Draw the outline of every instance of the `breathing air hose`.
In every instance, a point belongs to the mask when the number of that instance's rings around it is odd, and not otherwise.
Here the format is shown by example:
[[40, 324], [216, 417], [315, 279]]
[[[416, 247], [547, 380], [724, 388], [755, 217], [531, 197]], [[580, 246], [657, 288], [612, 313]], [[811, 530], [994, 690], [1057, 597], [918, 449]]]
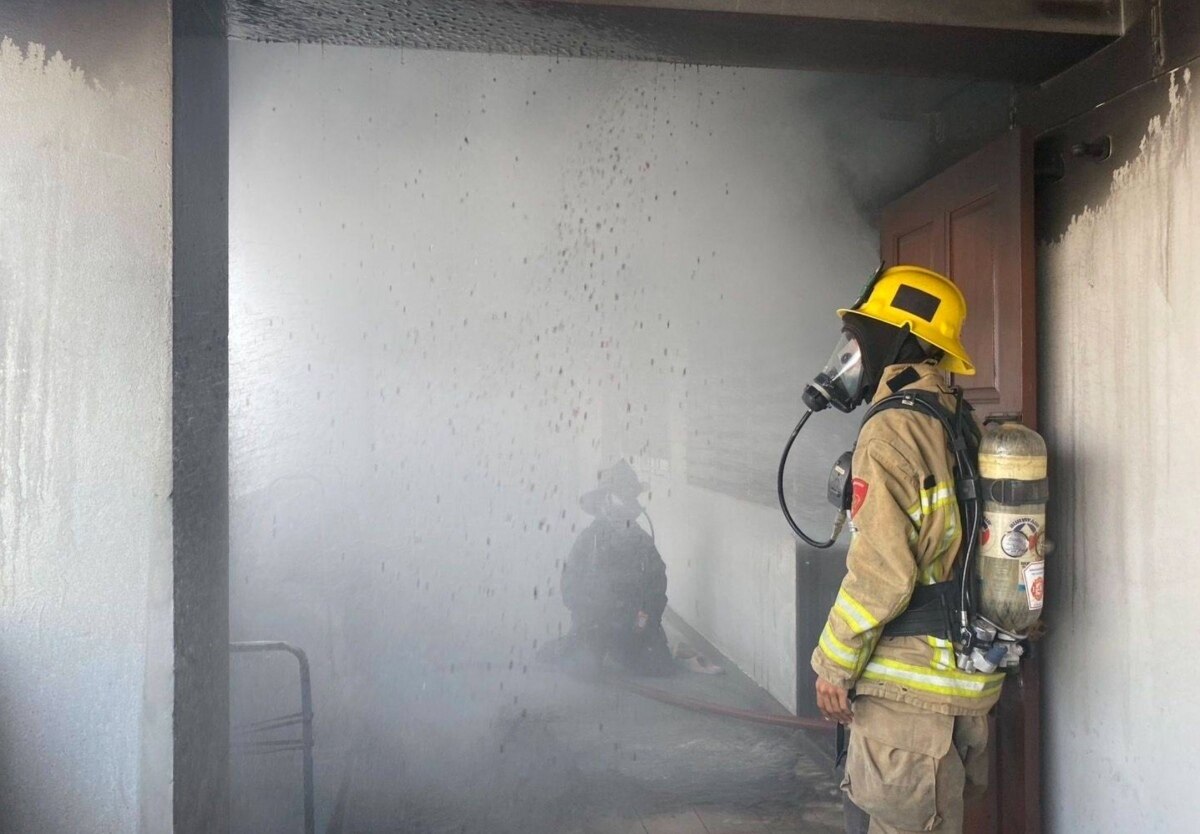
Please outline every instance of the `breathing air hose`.
[[844, 511], [840, 511], [836, 517], [832, 533], [827, 540], [821, 541], [813, 538], [805, 533], [799, 526], [790, 512], [785, 498], [784, 481], [785, 470], [790, 451], [799, 433], [813, 413], [810, 408], [803, 415], [792, 432], [784, 448], [778, 469], [777, 480], [777, 491], [780, 507], [792, 531], [802, 540], [811, 547], [819, 549], [827, 549], [834, 544], [841, 532], [846, 520], [846, 515]]
[[655, 529], [653, 522], [648, 513], [644, 508], [642, 514], [642, 515], [646, 520], [649, 530], [649, 534], [653, 543], [656, 539]]

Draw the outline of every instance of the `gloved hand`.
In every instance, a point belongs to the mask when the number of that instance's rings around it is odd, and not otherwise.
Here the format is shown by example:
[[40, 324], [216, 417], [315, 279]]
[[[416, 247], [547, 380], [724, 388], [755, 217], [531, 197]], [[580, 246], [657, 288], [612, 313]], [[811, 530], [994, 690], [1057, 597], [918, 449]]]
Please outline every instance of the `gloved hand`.
[[826, 720], [835, 721], [839, 723], [849, 725], [852, 721], [851, 703], [849, 690], [826, 681], [818, 676], [815, 684], [817, 705]]

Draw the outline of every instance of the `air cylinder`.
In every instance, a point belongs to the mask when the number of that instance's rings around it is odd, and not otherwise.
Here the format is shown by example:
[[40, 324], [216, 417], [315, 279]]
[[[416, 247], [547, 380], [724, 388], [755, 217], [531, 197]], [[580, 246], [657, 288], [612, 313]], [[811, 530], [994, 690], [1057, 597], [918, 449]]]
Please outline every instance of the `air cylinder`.
[[1045, 525], [1045, 514], [1048, 495], [1046, 443], [1038, 433], [1015, 421], [985, 426], [979, 450], [979, 473], [983, 482], [983, 519], [979, 546], [980, 613], [994, 624], [1013, 634], [1024, 635], [1038, 622], [1043, 607], [1045, 588], [1045, 558], [1048, 548]]

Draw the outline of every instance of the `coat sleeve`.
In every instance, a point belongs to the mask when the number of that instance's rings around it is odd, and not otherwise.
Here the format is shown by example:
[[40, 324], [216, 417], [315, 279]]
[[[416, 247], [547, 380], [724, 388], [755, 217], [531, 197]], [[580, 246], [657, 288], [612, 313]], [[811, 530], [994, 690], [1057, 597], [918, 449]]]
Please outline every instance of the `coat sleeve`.
[[650, 622], [660, 622], [667, 603], [667, 580], [665, 564], [652, 540], [647, 535], [645, 543], [646, 552], [643, 567], [642, 596], [640, 609], [648, 615]]
[[852, 540], [847, 557], [847, 571], [810, 663], [820, 678], [843, 688], [853, 687], [872, 655], [884, 625], [908, 607], [918, 574], [916, 548], [919, 530], [909, 511], [920, 501], [920, 481], [907, 456], [885, 438], [861, 437], [852, 462], [853, 496], [851, 515]]
[[573, 613], [581, 601], [580, 597], [585, 593], [582, 586], [587, 568], [587, 564], [596, 546], [596, 534], [590, 526], [578, 536], [564, 565], [562, 574], [561, 589], [563, 603]]

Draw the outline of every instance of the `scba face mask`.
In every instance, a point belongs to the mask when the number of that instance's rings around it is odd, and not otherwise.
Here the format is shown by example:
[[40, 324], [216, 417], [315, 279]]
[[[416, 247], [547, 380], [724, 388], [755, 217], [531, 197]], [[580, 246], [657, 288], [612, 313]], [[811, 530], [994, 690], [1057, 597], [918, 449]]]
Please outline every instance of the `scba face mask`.
[[777, 495], [786, 520], [796, 536], [815, 549], [832, 547], [846, 520], [850, 504], [848, 490], [852, 452], [845, 453], [835, 465], [828, 482], [828, 498], [838, 510], [831, 535], [825, 541], [812, 538], [800, 528], [787, 508], [784, 477], [790, 448], [812, 414], [832, 406], [846, 414], [873, 397], [886, 368], [893, 364], [921, 362], [935, 357], [943, 369], [956, 374], [972, 374], [975, 370], [959, 338], [967, 310], [961, 292], [945, 277], [920, 267], [902, 266], [885, 269], [882, 263], [853, 305], [836, 311], [842, 320], [842, 331], [835, 349], [824, 369], [805, 388], [802, 396], [806, 409], [785, 445], [777, 473]]
[[784, 448], [777, 474], [777, 491], [780, 505], [791, 529], [805, 542], [814, 548], [828, 548], [835, 542], [847, 519], [849, 506], [847, 493], [852, 453], [848, 451], [839, 458], [829, 479], [828, 496], [839, 511], [828, 539], [818, 540], [807, 535], [798, 525], [788, 509], [784, 492], [784, 474], [789, 453], [796, 438], [811, 415], [832, 405], [842, 412], [849, 413], [864, 401], [867, 382], [867, 371], [864, 365], [863, 338], [846, 325], [839, 335], [837, 344], [823, 370], [805, 387], [802, 397], [807, 410], [798, 423]]
[[862, 402], [864, 381], [863, 353], [859, 339], [845, 328], [841, 333], [837, 344], [824, 368], [804, 390], [803, 400], [807, 408], [814, 412], [821, 411], [831, 404], [840, 411], [849, 413]]

